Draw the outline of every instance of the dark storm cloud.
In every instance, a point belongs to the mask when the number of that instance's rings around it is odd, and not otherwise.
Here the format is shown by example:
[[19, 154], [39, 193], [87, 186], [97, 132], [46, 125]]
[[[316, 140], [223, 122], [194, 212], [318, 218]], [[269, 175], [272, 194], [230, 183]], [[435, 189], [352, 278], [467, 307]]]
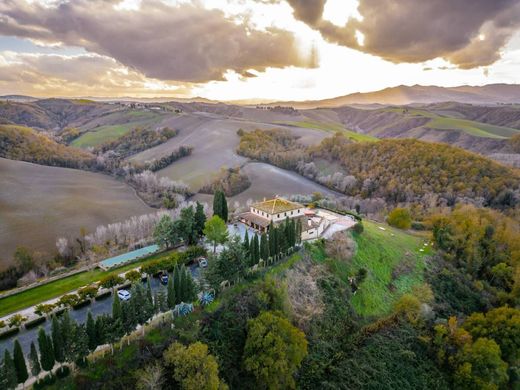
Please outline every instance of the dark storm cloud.
[[298, 54], [292, 33], [273, 28], [266, 31], [252, 30], [245, 25], [226, 18], [222, 11], [205, 9], [194, 5], [171, 6], [156, 0], [145, 1], [139, 10], [119, 10], [114, 7], [120, 2], [116, 0], [78, 0], [60, 3], [53, 8], [20, 0], [3, 0], [0, 5], [0, 35], [23, 37], [50, 43], [54, 42], [83, 47], [89, 51], [108, 56], [151, 77], [159, 79], [198, 82], [221, 79], [226, 70], [231, 69], [243, 74], [249, 69], [262, 70], [267, 67], [306, 66], [308, 62]]
[[[438, 57], [442, 57], [462, 68], [471, 68], [491, 64], [500, 58], [500, 50], [520, 26], [520, 1], [514, 0], [360, 0], [358, 10], [363, 20], [351, 18], [345, 26], [339, 27], [322, 18], [325, 0], [287, 0], [293, 8], [295, 17], [321, 32], [325, 40], [372, 54], [393, 62], [420, 62]], [[356, 38], [356, 30], [364, 35], [364, 45], [359, 44]], [[479, 36], [486, 36], [483, 40]]]

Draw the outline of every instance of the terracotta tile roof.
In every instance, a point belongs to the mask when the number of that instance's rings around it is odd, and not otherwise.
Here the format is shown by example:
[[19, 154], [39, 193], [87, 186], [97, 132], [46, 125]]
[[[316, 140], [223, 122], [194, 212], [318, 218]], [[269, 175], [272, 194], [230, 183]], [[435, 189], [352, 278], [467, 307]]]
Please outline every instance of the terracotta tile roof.
[[265, 227], [269, 226], [270, 222], [268, 219], [262, 217], [252, 213], [248, 212], [240, 214], [239, 218], [252, 222], [260, 226], [265, 228]]
[[304, 206], [296, 202], [292, 202], [282, 198], [276, 198], [256, 203], [251, 206], [256, 209], [266, 212], [271, 215], [289, 211], [301, 208]]

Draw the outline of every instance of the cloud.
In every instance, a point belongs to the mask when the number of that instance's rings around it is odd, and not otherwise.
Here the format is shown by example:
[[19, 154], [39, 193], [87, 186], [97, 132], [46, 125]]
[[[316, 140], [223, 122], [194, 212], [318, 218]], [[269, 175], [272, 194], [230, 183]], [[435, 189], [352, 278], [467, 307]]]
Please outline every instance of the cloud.
[[126, 96], [130, 94], [143, 96], [176, 95], [189, 95], [193, 85], [176, 82], [165, 82], [147, 78], [139, 72], [126, 68], [111, 58], [94, 54], [89, 54], [69, 56], [67, 55], [0, 52], [0, 91], [4, 94], [17, 93], [38, 96]]
[[251, 29], [247, 24], [228, 18], [219, 10], [211, 10], [192, 4], [169, 5], [157, 0], [144, 1], [139, 8], [121, 9], [119, 0], [78, 0], [62, 2], [49, 6], [23, 0], [4, 0], [0, 5], [0, 34], [32, 39], [40, 42], [53, 43], [82, 47], [88, 51], [109, 57], [152, 78], [194, 82], [202, 82], [221, 79], [228, 69], [242, 74], [251, 69], [262, 71], [268, 67], [307, 66], [308, 62], [299, 52], [292, 33], [271, 27], [262, 31]]
[[[325, 0], [287, 0], [294, 10], [294, 16], [320, 32], [325, 40], [378, 56], [386, 60], [396, 63], [406, 62], [415, 63], [441, 57], [463, 69], [467, 69], [492, 64], [500, 58], [500, 51], [512, 36], [520, 27], [520, 2], [516, 0], [373, 0], [359, 0], [358, 11], [362, 18], [350, 18], [344, 26], [337, 26], [322, 18]], [[358, 41], [359, 34], [364, 37], [363, 42]]]

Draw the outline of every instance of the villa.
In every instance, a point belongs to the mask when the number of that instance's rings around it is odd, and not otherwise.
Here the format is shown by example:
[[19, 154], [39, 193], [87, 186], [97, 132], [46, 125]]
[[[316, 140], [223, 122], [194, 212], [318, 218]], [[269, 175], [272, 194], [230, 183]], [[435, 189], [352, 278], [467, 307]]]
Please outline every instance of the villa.
[[268, 233], [270, 224], [277, 225], [282, 223], [287, 219], [295, 219], [301, 221], [302, 230], [301, 237], [303, 241], [315, 239], [328, 236], [333, 231], [337, 231], [347, 229], [353, 226], [356, 222], [351, 216], [344, 216], [322, 209], [314, 209], [308, 208], [299, 203], [290, 201], [280, 197], [252, 204], [249, 211], [239, 215], [238, 220], [249, 227], [261, 233]]

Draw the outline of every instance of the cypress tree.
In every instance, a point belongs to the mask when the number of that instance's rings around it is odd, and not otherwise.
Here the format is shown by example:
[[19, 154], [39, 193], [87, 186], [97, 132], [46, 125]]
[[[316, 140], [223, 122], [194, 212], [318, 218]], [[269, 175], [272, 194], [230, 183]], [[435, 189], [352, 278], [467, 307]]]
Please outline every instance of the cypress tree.
[[275, 237], [276, 233], [275, 232], [275, 228], [272, 223], [269, 226], [268, 245], [269, 243], [269, 256], [273, 257], [276, 253], [276, 242]]
[[25, 358], [20, 344], [17, 338], [14, 343], [13, 358], [16, 371], [17, 383], [23, 384], [28, 378], [28, 373]]
[[250, 266], [254, 265], [254, 237], [252, 237], [250, 241], [250, 245], [248, 253], [248, 263]]
[[199, 237], [203, 236], [203, 231], [206, 220], [206, 216], [204, 212], [204, 208], [202, 204], [201, 203], [197, 201], [196, 206], [195, 217], [194, 215], [195, 223], [195, 228]]
[[115, 322], [117, 319], [121, 319], [122, 315], [121, 303], [119, 298], [117, 294], [117, 290], [115, 288], [113, 291], [113, 298], [114, 296], [112, 307], [112, 318]]
[[269, 251], [268, 245], [267, 236], [266, 234], [262, 234], [260, 240], [260, 251], [259, 256], [260, 254], [260, 259], [266, 261], [269, 255], [268, 249]]
[[186, 271], [184, 265], [182, 265], [179, 270], [179, 289], [180, 293], [178, 297], [177, 298], [178, 303], [185, 302], [187, 299], [188, 292], [187, 291]]
[[247, 252], [249, 253], [249, 236], [247, 228], [244, 237], [243, 246], [246, 251]]
[[298, 219], [296, 224], [295, 233], [296, 237], [295, 242], [296, 244], [300, 244], [301, 242], [301, 236], [303, 228], [301, 219]]
[[[176, 303], [176, 295], [173, 281], [174, 275], [173, 275], [169, 275], [168, 279], [167, 290], [167, 304], [170, 309], [173, 309]], [[176, 269], [175, 268], [174, 274], [175, 274]]]
[[227, 200], [224, 193], [222, 192], [221, 200], [222, 204], [222, 218], [226, 223], [228, 220], [228, 209]]
[[73, 330], [73, 337], [71, 337], [72, 342], [70, 344], [69, 350], [67, 351], [69, 356], [69, 360], [82, 364], [89, 352], [88, 337], [84, 325], [76, 325]]
[[259, 261], [260, 257], [259, 246], [259, 241], [258, 236], [256, 233], [253, 238], [253, 257], [254, 263], [252, 264], [257, 264]]
[[182, 280], [181, 276], [180, 267], [176, 266], [174, 270], [174, 279], [173, 284], [174, 282], [175, 297], [174, 301], [176, 305], [177, 304], [181, 302], [182, 288]]
[[98, 344], [97, 336], [96, 327], [95, 321], [90, 310], [89, 310], [87, 315], [86, 326], [86, 332], [88, 340], [88, 344], [89, 350], [94, 351]]
[[31, 372], [33, 376], [34, 376], [38, 375], [41, 371], [41, 367], [40, 365], [38, 353], [35, 346], [34, 342], [31, 342], [29, 359], [31, 364]]
[[15, 365], [10, 353], [6, 348], [4, 354], [3, 367], [3, 371], [5, 384], [8, 389], [14, 389], [17, 385], [18, 381], [17, 380], [17, 374]]
[[50, 371], [53, 367], [55, 362], [54, 353], [51, 339], [45, 332], [41, 327], [38, 334], [38, 343], [39, 347], [40, 355], [41, 368], [46, 371]]
[[147, 281], [147, 285], [146, 296], [148, 304], [149, 306], [153, 308], [154, 303], [152, 290], [150, 280], [150, 276], [148, 276]]
[[185, 302], [192, 302], [196, 297], [196, 286], [191, 274], [191, 273], [188, 268], [185, 268], [185, 296], [184, 298]]
[[163, 312], [168, 311], [167, 298], [163, 291], [159, 291], [157, 295], [158, 302], [157, 305], [160, 311]]
[[223, 211], [222, 208], [222, 202], [221, 197], [222, 199], [223, 194], [220, 190], [216, 190], [214, 194], [213, 201], [213, 215], [217, 215], [222, 218]]
[[62, 337], [62, 341], [63, 355], [66, 360], [67, 356], [67, 352], [70, 348], [70, 344], [72, 343], [73, 339], [74, 327], [78, 325], [71, 319], [68, 309], [61, 315], [60, 328], [60, 332]]
[[64, 353], [64, 348], [62, 334], [60, 324], [55, 314], [52, 318], [51, 331], [52, 340], [52, 344], [54, 352], [54, 357], [56, 361], [61, 363], [65, 360]]

